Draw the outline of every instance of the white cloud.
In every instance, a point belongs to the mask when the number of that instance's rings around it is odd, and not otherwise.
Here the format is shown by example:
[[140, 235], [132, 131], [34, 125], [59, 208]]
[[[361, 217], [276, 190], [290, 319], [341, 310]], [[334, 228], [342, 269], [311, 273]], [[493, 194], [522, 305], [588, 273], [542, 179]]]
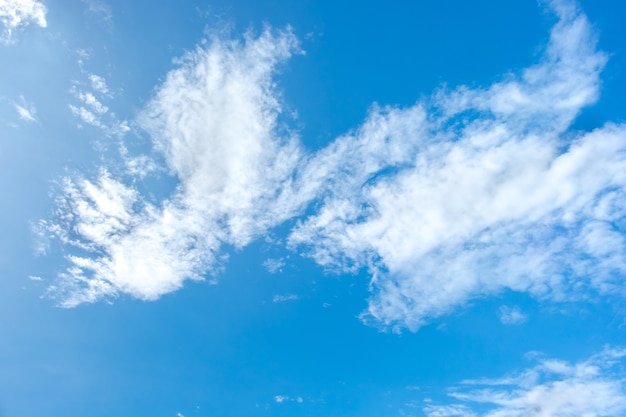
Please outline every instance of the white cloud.
[[299, 396], [294, 398], [287, 396], [281, 395], [277, 395], [273, 398], [275, 402], [280, 404], [286, 402], [295, 402], [299, 404], [301, 404], [304, 402], [303, 398]]
[[430, 406], [425, 408], [424, 410], [428, 417], [475, 417], [478, 415], [473, 412], [466, 406], [462, 405], [449, 405], [445, 406]]
[[498, 314], [500, 321], [504, 324], [508, 324], [513, 325], [520, 324], [524, 323], [527, 319], [526, 314], [517, 306], [501, 306]]
[[[208, 48], [198, 48], [179, 61], [179, 68], [169, 73], [140, 119], [141, 125], [151, 134], [155, 147], [165, 158], [170, 171], [179, 182], [172, 195], [156, 205], [150, 204], [131, 186], [104, 170], [96, 180], [66, 179], [62, 186], [57, 221], [47, 225], [47, 229], [68, 245], [82, 249], [81, 255], [68, 254], [70, 266], [51, 290], [66, 307], [124, 293], [143, 299], [153, 299], [179, 288], [186, 279], [196, 280], [219, 267], [222, 256], [217, 252], [224, 243], [242, 247], [256, 236], [293, 215], [301, 203], [285, 196], [282, 190], [291, 180], [291, 173], [301, 157], [298, 143], [287, 133], [280, 135], [277, 120], [280, 104], [272, 79], [276, 66], [297, 50], [296, 38], [289, 32], [272, 32], [268, 29], [257, 38], [248, 35], [244, 42], [214, 39]], [[88, 123], [100, 124], [94, 113], [98, 107], [87, 96], [79, 95], [91, 108], [71, 106], [72, 111]]]
[[[572, 364], [557, 360], [544, 360], [534, 367], [515, 375], [493, 380], [487, 379], [464, 382], [465, 387], [455, 388], [450, 395], [461, 403], [445, 405], [429, 405], [423, 409], [429, 417], [467, 417], [471, 416], [496, 417], [571, 417], [575, 416], [608, 417], [623, 415], [626, 411], [626, 393], [625, 376], [622, 366], [626, 350], [607, 349], [580, 363]], [[483, 412], [473, 411], [474, 407], [488, 410]]]
[[34, 104], [26, 102], [23, 96], [20, 96], [20, 103], [14, 103], [15, 108], [19, 116], [23, 121], [32, 122], [37, 122], [36, 115], [37, 112]]
[[[104, 78], [94, 74], [90, 73], [86, 75], [91, 90], [85, 88], [86, 81], [74, 81], [70, 91], [75, 98], [77, 102], [68, 106], [72, 114], [76, 117], [83, 123], [102, 129], [107, 137], [122, 137], [131, 130], [128, 122], [123, 120], [119, 120], [116, 115], [105, 103], [115, 97], [110, 91]], [[133, 157], [129, 156], [125, 148], [121, 150], [122, 156], [129, 164], [128, 171], [142, 177], [148, 172], [154, 170], [153, 167], [149, 166], [150, 158], [144, 155]], [[81, 67], [81, 73], [83, 64], [82, 57], [78, 60]], [[84, 127], [80, 122], [77, 127]]]
[[243, 246], [262, 231], [291, 217], [302, 204], [292, 198], [284, 190], [292, 180], [291, 176], [301, 157], [298, 142], [288, 133], [280, 134], [277, 117], [281, 110], [272, 78], [276, 65], [290, 56], [296, 47], [296, 38], [289, 32], [273, 35], [268, 29], [257, 39], [247, 36], [244, 46], [238, 42], [215, 39], [208, 49], [199, 49], [181, 59], [182, 67], [169, 73], [167, 78], [141, 119], [142, 126], [150, 133], [156, 148], [165, 156], [169, 169], [181, 182], [180, 190], [186, 203], [195, 209], [220, 219], [225, 240], [237, 246]]
[[112, 22], [113, 15], [111, 7], [109, 4], [101, 0], [81, 0], [87, 7], [88, 12], [92, 14], [100, 16], [105, 22], [110, 23]]
[[85, 302], [92, 302], [107, 296], [126, 293], [141, 299], [153, 300], [166, 293], [179, 289], [185, 279], [199, 279], [216, 261], [214, 254], [219, 244], [215, 235], [203, 233], [202, 218], [193, 216], [178, 199], [164, 202], [159, 208], [141, 200], [136, 190], [112, 178], [105, 170], [96, 181], [66, 179], [63, 185], [64, 194], [59, 201], [60, 216], [57, 223], [48, 226], [48, 230], [53, 233], [65, 243], [82, 249], [86, 255], [67, 255], [71, 265], [61, 276], [59, 284], [51, 288], [52, 294], [59, 297], [62, 305], [69, 307]]
[[274, 259], [270, 258], [265, 261], [264, 261], [263, 265], [268, 271], [269, 272], [273, 274], [278, 272], [282, 272], [282, 268], [285, 266], [285, 262], [282, 258], [278, 259]]
[[97, 99], [95, 97], [92, 93], [88, 92], [78, 92], [78, 97], [96, 113], [99, 114], [103, 114], [108, 112], [108, 107], [104, 105]]
[[75, 106], [71, 104], [68, 106], [73, 115], [77, 117], [85, 123], [94, 126], [98, 127], [102, 127], [102, 124], [97, 116], [93, 112], [82, 106]]
[[560, 18], [552, 31], [549, 44], [540, 63], [485, 89], [459, 88], [451, 92], [440, 92], [431, 100], [407, 109], [374, 109], [365, 124], [354, 133], [341, 138], [311, 159], [308, 169], [326, 178], [324, 203], [317, 213], [296, 226], [289, 239], [292, 248], [308, 247], [309, 255], [322, 265], [350, 271], [366, 265], [372, 273], [372, 295], [364, 320], [387, 327], [416, 329], [433, 318], [444, 315], [473, 298], [496, 294], [505, 288], [529, 293], [541, 299], [564, 300], [588, 296], [588, 288], [603, 294], [615, 291], [626, 268], [624, 235], [617, 228], [626, 215], [626, 144], [626, 126], [608, 124], [596, 131], [576, 135], [565, 132], [583, 106], [593, 103], [598, 96], [600, 72], [607, 58], [595, 50], [595, 43], [585, 16], [563, 2], [551, 2]]
[[[102, 117], [109, 112], [109, 108], [105, 105], [90, 91], [82, 91], [75, 84], [70, 91], [81, 103], [78, 105], [68, 105], [72, 114], [80, 119], [85, 123], [94, 126], [106, 129], [107, 127]], [[89, 78], [95, 91], [103, 90], [108, 92], [104, 80], [100, 77], [95, 78], [96, 82], [92, 80], [93, 74], [89, 74]]]
[[25, 108], [20, 105], [16, 104], [15, 107], [21, 119], [27, 121], [35, 122], [37, 120], [36, 119], [31, 111]]
[[297, 300], [300, 298], [297, 295], [293, 294], [289, 294], [285, 295], [274, 295], [272, 301], [274, 303], [284, 302], [288, 301]]
[[105, 79], [101, 76], [91, 73], [92, 74], [88, 74], [88, 79], [90, 80], [92, 88], [96, 91], [104, 95], [108, 95], [111, 93], [110, 92]]
[[77, 63], [81, 71], [83, 71], [86, 63], [90, 60], [91, 56], [89, 52], [83, 49], [78, 49], [74, 51], [77, 57]]
[[26, 26], [32, 23], [44, 28], [47, 26], [46, 15], [47, 9], [41, 2], [34, 0], [0, 0], [0, 43], [11, 43], [13, 40], [13, 36], [16, 29]]
[[127, 158], [125, 162], [127, 169], [129, 174], [138, 178], [144, 178], [149, 174], [160, 169], [154, 161], [154, 160], [144, 155], [140, 156]]
[[[65, 242], [89, 252], [68, 256], [71, 265], [55, 289], [69, 306], [124, 292], [143, 299], [153, 299], [220, 267], [222, 245], [244, 246], [271, 228], [303, 213], [314, 200], [313, 214], [301, 220], [288, 236], [291, 249], [303, 249], [321, 265], [344, 271], [370, 268], [372, 294], [364, 319], [386, 327], [414, 329], [476, 298], [497, 294], [506, 288], [549, 300], [569, 300], [616, 292], [626, 269], [623, 222], [626, 217], [626, 126], [609, 124], [592, 132], [578, 133], [566, 131], [580, 110], [597, 99], [605, 55], [596, 51], [588, 21], [570, 2], [551, 2], [560, 19], [554, 27], [546, 51], [538, 64], [485, 88], [442, 91], [410, 108], [373, 107], [363, 125], [314, 154], [305, 154], [294, 135], [277, 120], [282, 110], [273, 79], [277, 66], [298, 49], [292, 33], [266, 30], [257, 39], [248, 34], [243, 42], [217, 38], [179, 59], [178, 68], [170, 72], [137, 122], [148, 133], [177, 185], [172, 195], [158, 203], [148, 203], [130, 183], [154, 170], [151, 159], [137, 159], [136, 169], [127, 168], [132, 177], [116, 179], [106, 170], [96, 180], [66, 179], [57, 222], [47, 225]], [[86, 123], [98, 123], [99, 100], [82, 92], [81, 105], [69, 107]], [[90, 77], [94, 91], [104, 94], [109, 91], [102, 79]]]

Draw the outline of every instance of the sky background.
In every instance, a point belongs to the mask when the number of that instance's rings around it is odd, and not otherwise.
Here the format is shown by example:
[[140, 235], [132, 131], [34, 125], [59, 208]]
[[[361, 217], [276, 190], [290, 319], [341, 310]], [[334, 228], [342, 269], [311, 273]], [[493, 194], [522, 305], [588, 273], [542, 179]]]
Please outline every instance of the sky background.
[[312, 416], [545, 417], [626, 415], [626, 320], [624, 281], [626, 274], [626, 48], [622, 1], [449, 0], [422, 2], [233, 1], [0, 0], [0, 416]]

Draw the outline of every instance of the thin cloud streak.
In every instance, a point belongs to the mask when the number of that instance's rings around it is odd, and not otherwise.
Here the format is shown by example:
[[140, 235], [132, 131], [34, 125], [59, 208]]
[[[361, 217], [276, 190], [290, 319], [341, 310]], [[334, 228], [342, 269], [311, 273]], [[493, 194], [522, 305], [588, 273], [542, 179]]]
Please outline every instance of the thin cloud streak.
[[[464, 417], [473, 416], [494, 417], [558, 417], [581, 416], [607, 417], [621, 415], [626, 411], [626, 387], [624, 383], [623, 363], [626, 350], [608, 348], [584, 361], [573, 364], [561, 360], [549, 359], [542, 360], [539, 364], [520, 373], [497, 379], [485, 379], [473, 381], [465, 381], [462, 386], [453, 388], [450, 394], [458, 403], [442, 405], [429, 405], [423, 408], [427, 417]], [[483, 409], [488, 406], [488, 411], [478, 412], [473, 409]]]
[[293, 294], [281, 295], [278, 294], [273, 296], [272, 301], [274, 303], [279, 303], [289, 301], [297, 300], [299, 299], [298, 295]]
[[32, 122], [37, 123], [37, 110], [34, 104], [27, 102], [23, 95], [19, 97], [19, 102], [14, 102], [13, 104], [16, 111], [21, 120], [27, 122]]

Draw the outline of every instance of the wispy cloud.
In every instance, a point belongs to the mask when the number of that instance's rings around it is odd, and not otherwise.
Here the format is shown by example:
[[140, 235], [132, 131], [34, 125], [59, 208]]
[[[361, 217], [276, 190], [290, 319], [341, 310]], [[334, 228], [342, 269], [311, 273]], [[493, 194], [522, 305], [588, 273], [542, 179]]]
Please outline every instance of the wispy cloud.
[[504, 324], [513, 325], [520, 324], [524, 323], [527, 319], [527, 315], [517, 306], [501, 306], [498, 314], [500, 321]]
[[77, 117], [83, 122], [90, 125], [97, 127], [101, 127], [103, 126], [96, 114], [92, 111], [82, 106], [75, 106], [70, 104], [68, 107], [73, 115]]
[[108, 89], [103, 78], [90, 73], [88, 76], [94, 91], [84, 90], [80, 88], [80, 83], [76, 82], [70, 91], [79, 102], [77, 105], [70, 104], [69, 107], [73, 115], [77, 117], [83, 122], [90, 125], [98, 127], [105, 128], [105, 124], [101, 118], [109, 112], [109, 107], [105, 105], [93, 94], [104, 91], [104, 95], [108, 93]]
[[297, 300], [299, 299], [298, 295], [292, 294], [289, 294], [285, 295], [274, 295], [272, 301], [274, 303], [284, 302], [289, 301]]
[[[441, 91], [409, 108], [373, 107], [363, 125], [314, 154], [305, 153], [295, 135], [278, 122], [282, 109], [273, 78], [278, 65], [298, 50], [296, 38], [288, 31], [265, 30], [259, 37], [247, 36], [243, 42], [215, 37], [178, 61], [137, 121], [149, 135], [177, 184], [174, 193], [158, 203], [149, 203], [132, 184], [135, 178], [115, 178], [105, 169], [97, 179], [72, 178], [64, 181], [58, 220], [47, 224], [63, 241], [89, 252], [67, 256], [71, 265], [56, 288], [67, 306], [123, 292], [148, 300], [179, 288], [186, 279], [199, 279], [219, 267], [223, 244], [243, 247], [269, 229], [302, 214], [311, 205], [312, 215], [300, 219], [287, 240], [290, 247], [315, 259], [320, 265], [350, 272], [366, 266], [372, 272], [372, 296], [363, 319], [389, 329], [414, 329], [477, 298], [499, 293], [506, 288], [547, 300], [570, 300], [619, 291], [619, 278], [626, 271], [624, 234], [619, 229], [626, 215], [626, 126], [610, 124], [591, 132], [567, 132], [580, 109], [596, 101], [606, 55], [597, 51], [587, 18], [569, 2], [552, 1], [558, 19], [544, 54], [536, 65], [484, 88], [461, 87], [450, 91]], [[76, 114], [95, 117], [100, 107], [84, 91]]]
[[127, 293], [143, 299], [154, 299], [181, 286], [185, 279], [202, 279], [203, 275], [219, 267], [221, 256], [218, 251], [222, 244], [243, 246], [268, 228], [279, 224], [294, 213], [299, 203], [282, 195], [281, 187], [288, 181], [300, 157], [300, 147], [291, 135], [279, 133], [277, 122], [280, 106], [272, 79], [276, 66], [297, 50], [296, 38], [289, 32], [273, 32], [268, 29], [258, 38], [247, 36], [244, 42], [228, 41], [215, 38], [207, 48], [198, 48], [179, 61], [180, 67], [169, 74], [140, 118], [140, 123], [151, 135], [155, 147], [165, 158], [169, 170], [179, 182], [174, 194], [155, 205], [150, 204], [131, 186], [104, 170], [96, 180], [68, 178], [62, 183], [58, 220], [44, 226], [67, 244], [85, 250], [89, 254], [67, 255], [71, 265], [52, 290], [66, 307], [120, 293]]
[[37, 122], [36, 115], [37, 111], [33, 103], [29, 103], [25, 100], [23, 96], [20, 96], [19, 103], [14, 103], [15, 108], [21, 120], [29, 122]]
[[36, 119], [31, 111], [25, 108], [20, 105], [16, 104], [15, 107], [21, 119], [26, 121], [35, 122], [36, 122]]
[[302, 397], [298, 396], [299, 397], [292, 397], [281, 395], [276, 395], [273, 400], [277, 403], [291, 402], [295, 402], [300, 404], [304, 401]]
[[247, 36], [244, 43], [214, 39], [209, 49], [199, 49], [181, 59], [182, 67], [171, 72], [140, 120], [141, 125], [150, 133], [156, 147], [165, 157], [169, 168], [180, 182], [181, 196], [189, 207], [211, 219], [205, 225], [211, 229], [219, 228], [224, 240], [236, 246], [244, 246], [260, 233], [292, 216], [302, 204], [284, 191], [301, 157], [301, 150], [295, 137], [278, 125], [277, 117], [281, 111], [279, 96], [275, 90], [272, 78], [278, 64], [288, 58], [297, 49], [297, 41], [290, 32], [273, 33], [268, 29], [257, 39]]
[[375, 108], [364, 125], [353, 134], [341, 138], [311, 160], [312, 171], [326, 174], [328, 191], [320, 211], [298, 225], [289, 238], [292, 248], [305, 248], [318, 263], [343, 269], [366, 266], [371, 270], [373, 293], [364, 320], [384, 327], [416, 329], [433, 318], [449, 313], [473, 298], [495, 294], [505, 288], [528, 293], [543, 299], [560, 300], [587, 297], [589, 289], [606, 294], [618, 290], [619, 278], [626, 271], [624, 238], [616, 223], [626, 215], [626, 164], [625, 151], [626, 127], [610, 124], [591, 132], [574, 134], [566, 131], [581, 109], [597, 100], [600, 74], [607, 56], [595, 50], [595, 41], [586, 18], [567, 2], [551, 2], [559, 19], [552, 32], [545, 54], [536, 65], [485, 88], [473, 89], [464, 86], [450, 92], [441, 91], [432, 98], [407, 109]]
[[272, 259], [270, 258], [263, 262], [263, 265], [268, 271], [269, 272], [273, 274], [278, 272], [282, 272], [282, 268], [285, 266], [285, 262], [283, 258], [277, 259]]
[[[111, 100], [114, 96], [109, 89], [104, 77], [91, 73], [85, 73], [87, 80], [82, 81], [74, 81], [70, 90], [76, 101], [72, 104], [68, 104], [69, 111], [80, 121], [77, 127], [84, 127], [84, 125], [88, 125], [99, 128], [109, 137], [122, 136], [127, 133], [130, 129], [127, 121], [120, 121], [105, 103]], [[81, 72], [85, 72], [83, 68], [85, 64], [84, 60], [88, 57], [81, 54], [79, 61]], [[139, 158], [139, 162], [146, 158]]]
[[624, 381], [626, 376], [623, 371], [625, 350], [608, 348], [585, 361], [573, 364], [564, 361], [549, 359], [543, 360], [536, 366], [514, 375], [498, 379], [486, 379], [475, 381], [465, 381], [463, 387], [454, 388], [450, 395], [459, 403], [442, 405], [430, 405], [424, 408], [424, 412], [430, 417], [467, 417], [471, 416], [498, 417], [553, 417], [586, 416], [606, 417], [622, 415], [626, 412], [626, 388]]
[[108, 112], [108, 107], [101, 103], [92, 93], [88, 92], [77, 92], [78, 98], [84, 103], [94, 112], [98, 114], [104, 114]]
[[0, 43], [10, 43], [14, 41], [14, 32], [18, 29], [33, 23], [45, 28], [47, 25], [46, 17], [47, 9], [41, 2], [34, 0], [0, 0]]
[[469, 407], [462, 405], [456, 405], [434, 406], [430, 407], [426, 407], [424, 410], [428, 417], [477, 417], [478, 415], [472, 411]]
[[96, 74], [91, 73], [87, 75], [89, 80], [90, 80], [92, 88], [96, 91], [104, 95], [108, 95], [111, 93], [110, 92], [105, 79], [103, 77]]
[[103, 19], [107, 23], [112, 23], [113, 15], [111, 7], [108, 3], [102, 0], [81, 0], [81, 2], [85, 4], [89, 13], [96, 15]]

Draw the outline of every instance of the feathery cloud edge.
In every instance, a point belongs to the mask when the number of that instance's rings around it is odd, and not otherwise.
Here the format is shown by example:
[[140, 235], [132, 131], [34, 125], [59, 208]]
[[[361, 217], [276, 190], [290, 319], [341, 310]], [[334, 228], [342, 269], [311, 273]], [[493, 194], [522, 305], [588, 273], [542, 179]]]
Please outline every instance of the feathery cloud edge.
[[[70, 265], [50, 290], [68, 307], [125, 293], [148, 301], [180, 288], [185, 280], [201, 280], [205, 274], [219, 270], [223, 245], [241, 247], [288, 219], [300, 217], [288, 238], [288, 245], [326, 267], [350, 272], [366, 266], [372, 272], [372, 297], [362, 319], [389, 329], [414, 329], [476, 298], [497, 294], [506, 289], [528, 293], [540, 299], [560, 301], [616, 293], [625, 271], [623, 225], [625, 214], [625, 127], [610, 123], [589, 133], [567, 131], [581, 109], [597, 100], [605, 55], [595, 49], [595, 39], [586, 17], [570, 2], [554, 1], [550, 3], [558, 19], [540, 62], [487, 88], [441, 91], [409, 108], [372, 108], [364, 124], [315, 153], [306, 152], [295, 134], [280, 123], [281, 101], [272, 77], [281, 64], [300, 49], [293, 33], [266, 28], [260, 36], [246, 35], [243, 41], [216, 38], [180, 59], [138, 119], [178, 183], [172, 195], [157, 203], [149, 202], [132, 184], [132, 178], [116, 178], [105, 167], [96, 179], [64, 178], [56, 218], [41, 223], [44, 231], [77, 251], [67, 255]], [[320, 202], [318, 211], [311, 212], [312, 201]]]

